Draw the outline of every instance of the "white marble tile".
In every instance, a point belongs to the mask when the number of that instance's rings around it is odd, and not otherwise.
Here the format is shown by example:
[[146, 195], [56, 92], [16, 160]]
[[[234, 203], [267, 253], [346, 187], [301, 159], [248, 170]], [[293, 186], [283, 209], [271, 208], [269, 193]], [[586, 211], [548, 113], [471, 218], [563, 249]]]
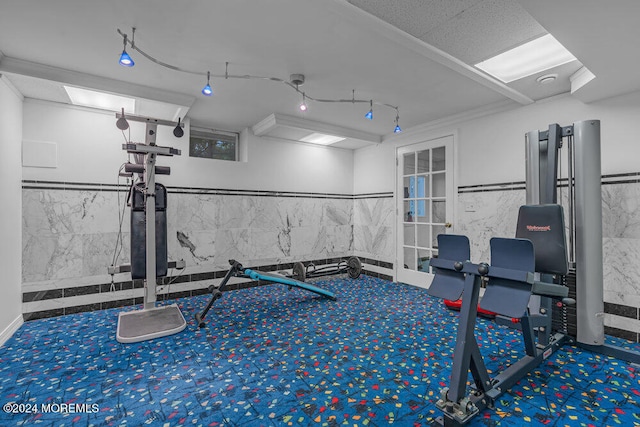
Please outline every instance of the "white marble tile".
[[322, 227], [318, 225], [319, 226], [299, 227], [292, 228], [290, 235], [291, 237], [291, 251], [290, 256], [298, 260], [318, 258], [322, 258], [326, 257], [325, 244], [325, 235]]
[[463, 193], [458, 195], [458, 216], [453, 233], [465, 235], [469, 238], [471, 249], [471, 258], [473, 262], [490, 261], [490, 251], [489, 242], [492, 237], [514, 237], [516, 228], [519, 207], [525, 203], [525, 190], [509, 190], [505, 191], [479, 192], [475, 193]]
[[26, 245], [23, 255], [23, 282], [36, 281], [69, 277], [77, 277], [82, 276], [83, 266], [83, 248], [81, 235], [67, 234], [62, 235], [48, 236], [30, 237]]
[[[219, 267], [228, 268], [228, 260], [234, 259], [244, 263], [250, 258], [251, 248], [250, 234], [248, 229], [227, 229], [225, 230], [217, 230], [215, 233], [215, 251], [213, 254], [213, 264]], [[210, 258], [207, 262], [208, 264], [211, 260]]]
[[168, 226], [173, 230], [201, 230], [212, 229], [216, 227], [218, 222], [218, 205], [220, 196], [195, 194], [173, 194], [168, 195], [167, 207]]
[[640, 239], [616, 238], [603, 238], [603, 286], [606, 296], [605, 301], [635, 307], [640, 306], [640, 270], [637, 263], [640, 259]]
[[[114, 261], [114, 253], [116, 249], [116, 243], [118, 240], [118, 232], [95, 234], [87, 234], [79, 235], [82, 241], [82, 269], [79, 273], [83, 276], [91, 276], [107, 274], [107, 269]], [[118, 250], [118, 258], [115, 265], [125, 264], [130, 262], [130, 244], [129, 233], [123, 234], [122, 245], [122, 249]]]
[[354, 244], [353, 237], [353, 226], [349, 224], [345, 225], [329, 226], [325, 227], [326, 237], [326, 251], [329, 256], [341, 256], [352, 252]]
[[623, 330], [635, 332], [640, 333], [640, 320], [632, 319], [625, 317], [605, 313], [604, 320], [605, 327], [607, 326]]
[[326, 199], [324, 206], [323, 217], [323, 225], [332, 226], [338, 226], [351, 225], [353, 221], [353, 200], [331, 199]]
[[615, 238], [640, 238], [640, 184], [636, 183], [627, 183], [625, 184], [610, 184], [602, 186], [602, 196], [603, 236]]
[[216, 252], [216, 240], [218, 233], [212, 230], [186, 231], [178, 230], [175, 235], [169, 235], [168, 240], [174, 240], [179, 243], [174, 246], [168, 252], [169, 260], [177, 260], [181, 259], [185, 260], [187, 265], [199, 265], [208, 263], [214, 259]]
[[248, 247], [249, 251], [244, 257], [258, 259], [256, 258], [278, 259], [290, 256], [290, 251], [288, 245], [287, 247], [289, 234], [283, 234], [281, 238], [279, 229], [269, 228], [271, 229], [259, 228], [252, 228], [248, 230], [250, 246]]
[[393, 237], [393, 231], [392, 227], [378, 226], [354, 225], [354, 250], [359, 252], [368, 254], [367, 256], [374, 259], [391, 262], [395, 259], [395, 240]]
[[29, 282], [46, 280], [52, 278], [49, 274], [49, 265], [56, 250], [58, 237], [49, 235], [31, 236], [23, 232], [22, 278], [23, 282]]
[[31, 190], [25, 189], [23, 193], [23, 222], [30, 233], [45, 234], [115, 232], [119, 229], [118, 210], [118, 201], [116, 192], [98, 191]]
[[395, 207], [393, 198], [370, 198], [368, 199], [356, 199], [354, 205], [354, 224], [359, 225], [393, 226], [395, 219]]
[[396, 244], [393, 231], [395, 227], [395, 203], [393, 198], [371, 198], [367, 199], [355, 199], [354, 208], [353, 245], [354, 251], [376, 260], [380, 260], [388, 262], [394, 262], [395, 258], [395, 246]]

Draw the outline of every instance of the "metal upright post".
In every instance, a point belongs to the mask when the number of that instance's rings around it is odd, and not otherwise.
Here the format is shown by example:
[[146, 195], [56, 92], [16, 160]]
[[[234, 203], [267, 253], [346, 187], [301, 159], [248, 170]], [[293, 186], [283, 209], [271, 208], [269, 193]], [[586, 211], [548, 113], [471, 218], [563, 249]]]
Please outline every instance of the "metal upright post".
[[526, 205], [537, 205], [540, 201], [540, 133], [536, 130], [527, 133], [525, 138], [526, 162]]
[[543, 176], [544, 182], [541, 186], [543, 193], [541, 197], [540, 204], [557, 204], [557, 186], [559, 149], [561, 145], [562, 135], [562, 128], [557, 124], [551, 124], [549, 127], [546, 148], [546, 163], [545, 161], [546, 172]]
[[[148, 153], [146, 157], [146, 163], [145, 167], [146, 171], [145, 208], [146, 230], [146, 275], [144, 289], [144, 300], [143, 309], [150, 309], [155, 307], [156, 297], [156, 254], [155, 250], [156, 246], [156, 216], [155, 171], [156, 153]], [[157, 127], [156, 123], [147, 123], [146, 128], [146, 136], [145, 143], [150, 146], [154, 146]]]
[[604, 341], [603, 265], [602, 242], [601, 158], [600, 141], [600, 120], [587, 120], [574, 123], [575, 198], [576, 254], [576, 290], [577, 312], [577, 342], [592, 345], [602, 345]]

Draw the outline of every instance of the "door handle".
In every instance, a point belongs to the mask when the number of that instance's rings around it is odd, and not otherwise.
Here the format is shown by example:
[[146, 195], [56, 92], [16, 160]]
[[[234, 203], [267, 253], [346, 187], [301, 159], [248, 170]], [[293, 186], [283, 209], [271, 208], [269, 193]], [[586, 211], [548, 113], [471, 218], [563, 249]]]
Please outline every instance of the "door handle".
[[452, 227], [452, 223], [448, 222], [445, 223], [445, 228], [450, 228]]

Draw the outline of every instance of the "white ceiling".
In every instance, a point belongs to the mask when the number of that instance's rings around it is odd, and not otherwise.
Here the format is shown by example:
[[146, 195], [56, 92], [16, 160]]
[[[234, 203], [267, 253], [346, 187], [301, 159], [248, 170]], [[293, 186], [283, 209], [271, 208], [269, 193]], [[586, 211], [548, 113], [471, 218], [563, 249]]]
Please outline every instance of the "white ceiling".
[[[287, 81], [292, 73], [303, 73], [307, 79], [301, 89], [315, 99], [351, 99], [355, 89], [355, 98], [398, 106], [403, 129], [506, 103], [525, 104], [570, 90], [569, 77], [584, 63], [597, 77], [574, 95], [586, 102], [640, 89], [638, 42], [640, 38], [640, 3], [636, 0], [617, 0], [614, 7], [597, 0], [373, 0], [226, 0], [204, 0], [184, 2], [164, 0], [112, 0], [108, 1], [62, 0], [47, 2], [35, 0], [0, 0], [0, 73], [4, 74], [25, 97], [68, 102], [60, 83], [99, 89], [189, 107], [188, 116], [197, 126], [235, 131], [254, 126], [273, 113], [312, 120], [386, 138], [392, 136], [396, 114], [393, 109], [374, 105], [374, 121], [364, 119], [369, 103], [309, 103], [309, 110], [304, 114], [296, 110], [301, 96], [283, 82], [255, 79], [211, 78], [214, 96], [206, 98], [199, 93], [206, 82], [206, 72], [224, 76], [227, 61], [229, 74], [274, 77]], [[473, 64], [549, 31], [577, 57], [579, 61], [549, 71], [560, 75], [555, 82], [544, 86], [535, 82], [536, 75], [505, 85], [475, 69]], [[202, 74], [196, 75], [163, 68], [131, 49], [127, 49], [137, 64], [131, 69], [117, 64], [123, 44], [117, 29], [131, 36], [131, 28], [136, 26], [135, 45], [161, 61]], [[351, 142], [344, 147], [355, 148], [362, 145]]]

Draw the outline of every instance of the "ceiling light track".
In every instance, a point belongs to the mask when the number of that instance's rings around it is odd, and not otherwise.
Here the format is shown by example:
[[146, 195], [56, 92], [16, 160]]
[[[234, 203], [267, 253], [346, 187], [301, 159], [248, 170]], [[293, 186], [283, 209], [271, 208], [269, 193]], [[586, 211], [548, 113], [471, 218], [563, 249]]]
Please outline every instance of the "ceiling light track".
[[[159, 60], [139, 48], [137, 44], [119, 29], [117, 29], [118, 34], [122, 37], [124, 46], [123, 53], [126, 57], [125, 62], [130, 61], [130, 64], [120, 61], [121, 64], [128, 67], [134, 67], [134, 62], [126, 52], [127, 45], [129, 45], [132, 51], [136, 51], [152, 62], [165, 68], [184, 73], [206, 77], [207, 79], [207, 84], [201, 92], [206, 96], [211, 96], [213, 92], [210, 86], [210, 78], [265, 80], [282, 83], [294, 90], [303, 97], [303, 103], [299, 105], [302, 112], [307, 110], [307, 101], [322, 103], [364, 103], [369, 104], [370, 108], [364, 117], [373, 121], [373, 105], [381, 106], [394, 110], [396, 114], [394, 133], [401, 132], [399, 125], [399, 107], [391, 104], [375, 101], [371, 99], [355, 99], [355, 90], [353, 90], [351, 99], [336, 99], [314, 98], [299, 88], [304, 82], [304, 75], [300, 74], [292, 74], [289, 81], [276, 77], [249, 75], [240, 75], [228, 74], [229, 62], [225, 62], [225, 74], [221, 75], [214, 74], [209, 71], [205, 72], [201, 71], [185, 69]], [[132, 34], [135, 35], [136, 27], [132, 28]]]

